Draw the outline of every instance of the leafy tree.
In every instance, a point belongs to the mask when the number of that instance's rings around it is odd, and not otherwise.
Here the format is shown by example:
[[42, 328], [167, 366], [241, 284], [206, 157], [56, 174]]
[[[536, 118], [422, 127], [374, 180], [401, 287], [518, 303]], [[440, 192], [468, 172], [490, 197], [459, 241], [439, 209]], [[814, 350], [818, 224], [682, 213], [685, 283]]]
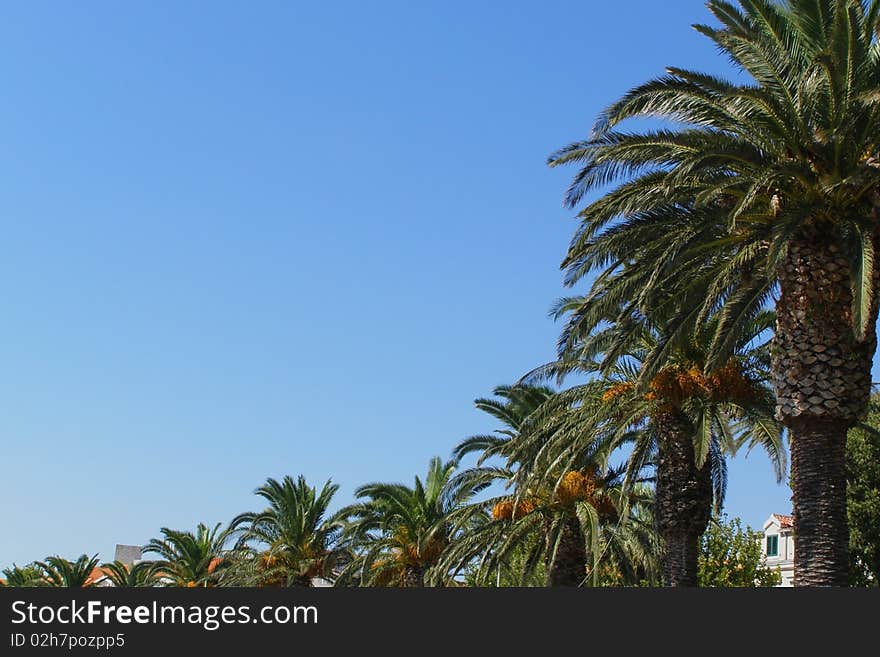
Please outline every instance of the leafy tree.
[[869, 414], [865, 424], [850, 431], [847, 443], [847, 506], [850, 534], [851, 584], [857, 586], [880, 586], [880, 394], [873, 394]]
[[91, 577], [92, 573], [99, 563], [97, 555], [90, 557], [84, 553], [73, 562], [58, 556], [51, 556], [46, 558], [45, 562], [35, 562], [42, 572], [42, 578], [46, 586], [55, 587], [91, 587], [95, 585], [95, 581]]
[[217, 523], [212, 529], [200, 523], [194, 532], [176, 530], [161, 528], [162, 538], [152, 538], [144, 549], [144, 554], [157, 553], [162, 558], [152, 563], [161, 582], [170, 586], [185, 587], [206, 587], [217, 586], [220, 582], [223, 571], [229, 566], [225, 546], [230, 536], [229, 528], [221, 530], [221, 523]]
[[781, 583], [781, 576], [779, 572], [768, 567], [762, 554], [760, 543], [763, 534], [743, 526], [739, 517], [729, 521], [726, 516], [712, 521], [701, 539], [699, 562], [699, 586], [704, 587], [771, 587]]
[[[423, 587], [430, 570], [438, 564], [442, 554], [453, 538], [451, 515], [469, 497], [470, 491], [464, 488], [449, 490], [447, 486], [457, 466], [456, 461], [444, 462], [437, 456], [430, 460], [427, 476], [424, 481], [416, 475], [413, 487], [391, 483], [370, 483], [357, 489], [356, 496], [364, 501], [345, 507], [337, 514], [343, 523], [344, 538], [354, 547], [355, 557], [341, 572], [336, 583], [343, 585], [355, 583], [364, 586]], [[444, 584], [449, 581], [442, 576], [435, 579], [434, 583]]]
[[311, 586], [315, 578], [334, 579], [334, 570], [346, 560], [348, 552], [340, 541], [339, 526], [327, 517], [327, 508], [339, 487], [327, 481], [320, 491], [308, 485], [303, 475], [296, 480], [287, 475], [281, 482], [271, 478], [255, 492], [269, 504], [263, 512], [250, 512], [239, 515], [231, 523], [233, 530], [240, 533], [232, 578], [241, 584], [261, 586]]
[[[709, 0], [708, 7], [721, 26], [696, 25], [747, 79], [739, 83], [678, 67], [630, 91], [604, 111], [590, 137], [558, 151], [549, 159], [552, 166], [574, 163], [580, 166], [565, 199], [570, 207], [578, 206], [588, 193], [610, 184], [612, 189], [580, 210], [581, 223], [563, 263], [569, 285], [595, 273], [602, 277], [627, 265], [631, 275], [617, 290], [643, 312], [657, 303], [654, 290], [675, 288], [686, 302], [670, 334], [671, 340], [719, 310], [722, 315], [705, 366], [712, 371], [728, 360], [738, 326], [774, 302], [777, 317], [772, 356], [772, 378], [777, 400], [776, 414], [791, 433], [794, 530], [798, 541], [795, 566], [795, 585], [846, 585], [848, 575], [845, 450], [847, 431], [867, 414], [872, 363], [876, 345], [877, 295], [880, 282], [880, 139], [880, 2], [855, 0]], [[625, 130], [620, 126], [627, 120], [661, 118], [662, 127]], [[659, 358], [647, 377], [664, 365]]]

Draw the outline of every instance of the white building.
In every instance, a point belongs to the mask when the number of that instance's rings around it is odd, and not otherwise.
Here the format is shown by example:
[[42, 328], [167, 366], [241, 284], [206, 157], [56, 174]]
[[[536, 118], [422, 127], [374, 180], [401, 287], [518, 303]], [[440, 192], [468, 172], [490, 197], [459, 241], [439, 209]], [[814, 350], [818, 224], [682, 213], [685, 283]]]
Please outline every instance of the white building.
[[794, 555], [795, 543], [793, 531], [793, 516], [773, 513], [763, 525], [764, 540], [762, 542], [762, 553], [766, 559], [766, 563], [768, 567], [779, 570], [782, 577], [782, 583], [778, 586], [787, 587], [793, 586], [794, 570]]

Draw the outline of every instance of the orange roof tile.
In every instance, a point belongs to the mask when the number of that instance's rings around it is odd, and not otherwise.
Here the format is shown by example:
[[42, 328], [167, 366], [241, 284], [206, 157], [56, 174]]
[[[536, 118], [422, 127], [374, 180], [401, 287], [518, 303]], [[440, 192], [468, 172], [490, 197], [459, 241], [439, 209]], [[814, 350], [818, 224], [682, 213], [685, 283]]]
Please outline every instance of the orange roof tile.
[[785, 529], [789, 529], [793, 528], [793, 517], [790, 515], [786, 515], [774, 513], [773, 516], [778, 520], [780, 524], [780, 528]]
[[85, 586], [87, 586], [95, 584], [99, 581], [109, 576], [110, 572], [109, 570], [101, 567], [95, 567], [91, 572], [88, 578], [86, 579]]

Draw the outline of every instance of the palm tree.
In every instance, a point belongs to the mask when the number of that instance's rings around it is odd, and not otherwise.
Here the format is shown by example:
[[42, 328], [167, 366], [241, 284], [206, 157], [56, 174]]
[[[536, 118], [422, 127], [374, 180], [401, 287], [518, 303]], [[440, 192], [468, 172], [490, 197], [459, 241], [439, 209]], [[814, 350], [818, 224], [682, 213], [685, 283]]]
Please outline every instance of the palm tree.
[[664, 366], [651, 378], [646, 393], [638, 386], [645, 360], [664, 340], [660, 331], [638, 314], [576, 339], [582, 317], [576, 313], [589, 304], [582, 298], [564, 299], [557, 311], [559, 315], [575, 311], [566, 328], [562, 359], [534, 371], [531, 377], [565, 376], [574, 372], [603, 372], [606, 376], [569, 389], [540, 413], [523, 432], [519, 449], [533, 450], [536, 438], [541, 447], [529, 468], [519, 475], [526, 481], [546, 482], [550, 463], [567, 470], [599, 439], [612, 450], [625, 444], [630, 446], [623, 491], [627, 490], [646, 466], [654, 465], [655, 477], [654, 522], [663, 540], [662, 562], [664, 583], [670, 586], [696, 586], [699, 540], [708, 525], [713, 508], [720, 509], [726, 488], [725, 453], [734, 453], [742, 444], [763, 445], [771, 456], [780, 481], [786, 468], [781, 432], [772, 419], [772, 393], [763, 382], [761, 368], [767, 350], [749, 346], [754, 337], [763, 333], [771, 316], [766, 314], [738, 339], [735, 356], [723, 366], [704, 374], [706, 341], [713, 335], [714, 321], [690, 341], [668, 352]]
[[114, 587], [127, 588], [153, 587], [159, 585], [159, 577], [154, 563], [148, 562], [140, 562], [130, 565], [117, 560], [103, 564], [101, 568]]
[[340, 574], [337, 584], [358, 583], [363, 586], [424, 587], [427, 575], [435, 583], [446, 584], [448, 579], [428, 572], [437, 565], [443, 552], [454, 537], [451, 514], [460, 507], [471, 493], [465, 489], [451, 489], [447, 486], [457, 466], [456, 461], [444, 462], [437, 456], [430, 461], [424, 482], [416, 475], [413, 487], [391, 483], [371, 483], [356, 489], [356, 497], [365, 500], [340, 510], [336, 517], [341, 518], [345, 538], [355, 549], [355, 557]]
[[2, 571], [3, 578], [0, 582], [0, 586], [13, 587], [38, 587], [46, 585], [42, 571], [37, 564], [31, 564], [21, 567], [14, 564], [11, 568], [7, 568]]
[[264, 511], [239, 514], [231, 523], [232, 530], [242, 533], [236, 548], [241, 551], [236, 567], [243, 582], [251, 585], [310, 586], [315, 578], [333, 579], [335, 569], [344, 562], [349, 553], [339, 541], [339, 526], [326, 517], [328, 506], [339, 487], [327, 481], [320, 491], [308, 485], [302, 475], [296, 481], [287, 475], [281, 482], [271, 478], [255, 491], [270, 505]]
[[226, 557], [225, 545], [230, 535], [230, 529], [220, 529], [222, 523], [217, 523], [212, 529], [200, 522], [195, 532], [183, 531], [161, 528], [162, 538], [152, 538], [144, 549], [144, 553], [157, 553], [161, 558], [153, 563], [157, 576], [170, 586], [185, 587], [208, 587], [218, 585], [224, 569], [228, 567], [229, 561]]
[[46, 586], [55, 587], [92, 587], [97, 583], [92, 574], [99, 562], [97, 555], [90, 557], [85, 553], [72, 562], [59, 556], [53, 556], [47, 557], [45, 562], [35, 562], [42, 571], [42, 577]]
[[[511, 557], [519, 563], [519, 573], [506, 573], [506, 578], [520, 583], [535, 582], [539, 572], [545, 573], [543, 583], [549, 586], [578, 586], [585, 583], [598, 583], [601, 571], [622, 573], [624, 583], [639, 579], [635, 572], [649, 569], [650, 530], [633, 522], [621, 522], [619, 480], [620, 473], [612, 470], [600, 472], [596, 461], [597, 451], [587, 448], [581, 454], [580, 462], [569, 467], [559, 481], [534, 488], [526, 487], [463, 507], [455, 514], [465, 529], [444, 554], [445, 570], [458, 571], [469, 566], [471, 578], [485, 582], [500, 578], [501, 568], [507, 568]], [[479, 491], [494, 483], [512, 487], [523, 463], [533, 459], [536, 449], [512, 455], [523, 427], [531, 416], [554, 399], [555, 392], [549, 387], [522, 384], [515, 386], [498, 386], [493, 393], [501, 399], [476, 399], [475, 405], [502, 422], [504, 426], [493, 434], [473, 436], [461, 442], [453, 451], [457, 460], [473, 452], [481, 452], [475, 466], [460, 473], [451, 482], [452, 486]], [[490, 466], [485, 463], [492, 457], [501, 457], [503, 465]]]
[[[653, 579], [655, 543], [648, 510], [651, 502], [650, 492], [643, 487], [635, 487], [626, 495], [622, 494], [620, 469], [602, 472], [593, 464], [578, 469], [568, 470], [556, 486], [522, 490], [474, 504], [469, 516], [470, 526], [462, 531], [444, 554], [441, 572], [469, 569], [471, 577], [482, 584], [489, 584], [505, 570], [505, 579], [518, 585], [571, 586], [630, 585]], [[474, 522], [475, 510], [486, 513], [482, 522]], [[512, 560], [518, 571], [511, 571]]]
[[[795, 534], [799, 537], [794, 576], [796, 585], [847, 585], [847, 546], [845, 448], [847, 430], [865, 416], [869, 402], [871, 361], [876, 348], [877, 295], [880, 273], [875, 255], [880, 243], [880, 47], [878, 40], [879, 1], [854, 0], [710, 0], [707, 5], [721, 27], [697, 25], [748, 79], [741, 83], [678, 68], [632, 90], [603, 113], [590, 138], [562, 149], [549, 158], [552, 166], [574, 163], [582, 165], [565, 198], [568, 206], [578, 206], [587, 192], [612, 182], [617, 186], [580, 210], [581, 223], [563, 263], [569, 285], [598, 270], [607, 272], [628, 263], [634, 267], [629, 299], [645, 310], [655, 283], [685, 289], [690, 281], [708, 292], [677, 319], [676, 333], [724, 307], [707, 363], [711, 370], [727, 361], [737, 325], [775, 301], [777, 320], [773, 342], [772, 373], [777, 416], [790, 431]], [[626, 120], [646, 116], [670, 121], [666, 128], [625, 131], [617, 127]]]

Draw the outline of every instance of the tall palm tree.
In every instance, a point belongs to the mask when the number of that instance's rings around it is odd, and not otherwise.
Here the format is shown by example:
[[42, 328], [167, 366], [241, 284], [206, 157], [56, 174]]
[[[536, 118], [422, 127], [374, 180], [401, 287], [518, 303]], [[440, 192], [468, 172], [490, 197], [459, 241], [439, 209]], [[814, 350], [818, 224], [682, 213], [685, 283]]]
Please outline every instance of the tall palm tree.
[[[484, 581], [499, 573], [513, 555], [521, 556], [520, 573], [512, 574], [522, 583], [533, 581], [539, 571], [544, 571], [544, 583], [549, 586], [576, 586], [597, 582], [601, 570], [631, 574], [649, 562], [646, 546], [650, 541], [649, 532], [640, 531], [631, 523], [619, 523], [619, 471], [600, 472], [595, 460], [596, 450], [585, 449], [579, 463], [571, 465], [560, 481], [534, 488], [525, 487], [468, 505], [455, 514], [469, 525], [443, 555], [446, 569], [456, 571], [477, 560], [472, 575]], [[494, 483], [512, 487], [523, 461], [533, 458], [534, 450], [520, 453], [513, 459], [511, 451], [529, 417], [554, 398], [554, 391], [548, 387], [523, 384], [515, 386], [498, 386], [493, 393], [501, 399], [477, 399], [475, 405], [501, 421], [504, 426], [493, 434], [473, 436], [462, 441], [454, 450], [454, 456], [460, 459], [473, 452], [481, 452], [476, 465], [458, 474], [451, 484], [478, 491]], [[493, 457], [500, 457], [501, 465], [486, 464]]]
[[270, 478], [255, 491], [269, 504], [264, 511], [239, 514], [231, 523], [232, 530], [241, 533], [237, 547], [240, 552], [236, 566], [244, 583], [252, 585], [311, 586], [315, 578], [333, 579], [336, 568], [344, 563], [348, 553], [340, 541], [339, 526], [326, 516], [329, 504], [338, 489], [337, 485], [326, 482], [320, 491], [308, 484], [302, 475], [296, 480], [287, 475], [281, 482]]
[[97, 582], [92, 578], [92, 574], [99, 562], [97, 555], [90, 557], [84, 553], [73, 562], [58, 556], [47, 557], [45, 562], [36, 562], [37, 566], [42, 570], [43, 580], [48, 587], [92, 587]]
[[143, 561], [130, 565], [117, 560], [103, 564], [101, 568], [114, 587], [123, 588], [130, 588], [153, 587], [159, 585], [159, 577], [154, 563]]
[[[469, 497], [470, 491], [463, 488], [451, 489], [447, 486], [457, 466], [456, 461], [444, 462], [437, 456], [430, 461], [424, 482], [416, 475], [413, 487], [392, 483], [370, 483], [357, 489], [356, 496], [364, 501], [345, 507], [337, 515], [343, 522], [344, 537], [354, 546], [355, 557], [340, 574], [337, 584], [359, 583], [364, 586], [424, 587], [430, 570], [437, 565], [444, 550], [454, 537], [451, 515]], [[433, 582], [446, 584], [446, 578], [432, 577]]]
[[157, 553], [161, 558], [152, 564], [161, 581], [171, 586], [184, 587], [207, 587], [216, 586], [220, 583], [222, 573], [229, 565], [225, 546], [230, 537], [230, 532], [228, 528], [221, 530], [221, 523], [217, 523], [212, 529], [201, 522], [194, 532], [161, 528], [162, 538], [152, 538], [144, 549], [144, 553]]
[[[724, 307], [708, 361], [710, 369], [728, 360], [735, 326], [774, 302], [777, 316], [773, 346], [772, 369], [778, 417], [791, 433], [794, 530], [798, 537], [795, 585], [847, 585], [845, 442], [848, 429], [867, 414], [872, 359], [875, 351], [880, 271], [875, 254], [880, 246], [880, 3], [876, 0], [711, 0], [706, 4], [721, 26], [694, 26], [723, 52], [747, 80], [738, 83], [678, 67], [630, 91], [602, 114], [591, 137], [560, 150], [549, 159], [552, 166], [575, 163], [581, 166], [565, 198], [569, 207], [579, 205], [587, 192], [613, 182], [613, 189], [580, 210], [581, 223], [564, 262], [567, 283], [629, 263], [634, 266], [630, 300], [649, 305], [654, 284], [695, 282], [708, 292], [676, 320], [681, 330]], [[629, 119], [647, 117], [670, 121], [664, 128], [625, 131], [618, 126]]]
[[[699, 540], [708, 525], [714, 505], [717, 511], [723, 502], [726, 485], [725, 453], [732, 453], [745, 443], [763, 445], [772, 457], [780, 481], [786, 468], [781, 432], [772, 419], [772, 393], [763, 382], [760, 368], [766, 349], [749, 347], [754, 336], [762, 334], [770, 316], [764, 314], [752, 330], [741, 335], [733, 357], [722, 367], [704, 374], [706, 341], [711, 337], [713, 325], [667, 354], [665, 364], [650, 381], [646, 392], [638, 386], [646, 357], [663, 341], [661, 331], [637, 314], [573, 341], [581, 317], [575, 313], [565, 331], [567, 343], [562, 353], [564, 359], [536, 370], [531, 376], [565, 376], [576, 371], [588, 372], [603, 371], [606, 376], [571, 388], [535, 417], [534, 425], [523, 432], [523, 449], [531, 451], [535, 433], [541, 446], [532, 466], [521, 477], [546, 481], [549, 463], [570, 467], [600, 434], [610, 449], [629, 444], [624, 491], [646, 466], [654, 465], [655, 479], [654, 521], [663, 541], [662, 561], [664, 582], [670, 586], [696, 586]], [[586, 303], [581, 297], [564, 300], [557, 312], [581, 311]], [[602, 366], [597, 361], [609, 355], [614, 359]], [[552, 432], [545, 428], [548, 423], [557, 426]]]

